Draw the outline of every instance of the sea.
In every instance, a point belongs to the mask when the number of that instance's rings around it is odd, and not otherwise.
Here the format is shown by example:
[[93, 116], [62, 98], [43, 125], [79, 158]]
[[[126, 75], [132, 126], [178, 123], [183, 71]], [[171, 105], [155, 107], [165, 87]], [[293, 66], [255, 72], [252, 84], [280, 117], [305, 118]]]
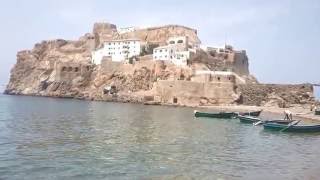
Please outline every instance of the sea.
[[69, 99], [46, 98], [41, 97], [0, 95], [0, 179], [106, 179], [219, 179], [267, 179], [320, 179], [320, 134], [300, 134], [266, 131], [263, 127], [240, 123], [237, 119], [194, 118], [194, 108], [159, 106], [149, 106], [136, 104], [84, 101]]

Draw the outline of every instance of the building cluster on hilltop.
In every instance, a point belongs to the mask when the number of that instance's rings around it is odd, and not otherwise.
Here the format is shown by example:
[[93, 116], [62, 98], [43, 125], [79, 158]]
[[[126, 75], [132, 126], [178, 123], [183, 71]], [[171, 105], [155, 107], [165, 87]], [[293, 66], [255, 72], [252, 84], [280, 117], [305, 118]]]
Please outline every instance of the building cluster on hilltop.
[[[151, 50], [152, 56], [153, 61], [164, 61], [171, 62], [177, 66], [187, 66], [191, 58], [196, 55], [199, 50], [204, 50], [202, 51], [208, 52], [214, 57], [226, 60], [234, 58], [242, 58], [244, 64], [246, 53], [245, 51], [235, 51], [232, 46], [228, 45], [224, 45], [223, 47], [208, 47], [199, 43], [191, 43], [188, 36], [172, 36], [167, 39], [165, 45], [156, 47]], [[126, 39], [110, 40], [105, 41], [101, 47], [92, 52], [92, 62], [95, 64], [101, 64], [101, 62], [104, 57], [116, 62], [129, 62], [129, 60], [134, 60], [143, 55], [142, 51], [144, 46], [149, 43], [135, 38]], [[136, 31], [137, 28], [133, 27], [129, 27], [127, 28], [122, 28], [118, 29], [118, 33], [121, 34], [128, 33]], [[245, 55], [242, 57], [240, 57], [239, 54]]]

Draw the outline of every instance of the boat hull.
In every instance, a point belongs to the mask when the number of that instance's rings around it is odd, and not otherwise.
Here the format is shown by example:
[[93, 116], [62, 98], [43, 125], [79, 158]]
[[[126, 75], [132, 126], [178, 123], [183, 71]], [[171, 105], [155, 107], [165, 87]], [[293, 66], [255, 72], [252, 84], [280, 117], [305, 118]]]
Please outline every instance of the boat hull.
[[199, 112], [195, 112], [195, 117], [201, 117], [216, 118], [230, 119], [236, 117], [237, 114], [232, 112], [228, 113], [221, 112], [219, 113], [213, 113]]
[[315, 132], [320, 132], [320, 125], [294, 125], [292, 126], [283, 124], [275, 123], [265, 123], [264, 125], [263, 123], [264, 129], [278, 131], [292, 132], [306, 133]]
[[251, 112], [239, 113], [244, 116], [252, 116], [256, 117], [260, 116], [260, 115], [262, 111], [262, 110], [258, 111]]
[[261, 119], [249, 116], [246, 116], [238, 115], [238, 117], [240, 121], [240, 122], [245, 123], [252, 123], [250, 124], [255, 123], [261, 121]]
[[270, 123], [274, 123], [286, 125], [291, 123], [295, 121], [293, 120], [290, 121], [286, 120], [267, 120], [263, 122], [265, 123], [263, 124]]

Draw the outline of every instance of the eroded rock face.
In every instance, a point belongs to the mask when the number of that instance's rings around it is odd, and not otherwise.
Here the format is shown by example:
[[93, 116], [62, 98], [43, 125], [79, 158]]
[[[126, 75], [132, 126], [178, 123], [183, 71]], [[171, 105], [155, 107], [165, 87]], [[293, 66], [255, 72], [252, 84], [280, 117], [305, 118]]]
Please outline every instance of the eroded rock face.
[[111, 40], [117, 37], [118, 35], [117, 30], [117, 26], [113, 24], [107, 23], [95, 23], [93, 29], [93, 33], [95, 40], [95, 47], [100, 47], [104, 41]]
[[194, 64], [199, 63], [205, 65], [209, 70], [216, 71], [231, 71], [237, 73], [238, 75], [245, 76], [250, 76], [248, 58], [245, 52], [246, 51], [233, 51], [233, 50], [227, 53], [220, 53], [208, 51], [208, 52], [202, 50], [198, 50], [196, 54], [190, 60], [190, 62]]
[[243, 102], [242, 103], [247, 105], [268, 106], [279, 107], [283, 108], [288, 107], [295, 104], [310, 104], [314, 103], [313, 88], [311, 84], [287, 85], [267, 84], [243, 84], [238, 86], [237, 92], [241, 92]]
[[58, 61], [59, 62], [71, 62], [79, 64], [84, 63], [89, 63], [90, 61], [91, 46], [90, 45], [90, 39], [88, 39], [77, 41], [68, 41], [58, 39], [60, 40], [49, 41], [45, 41], [36, 44], [32, 50], [20, 51], [17, 55], [17, 62], [12, 69], [9, 83], [7, 86], [5, 93], [10, 94], [17, 94], [36, 95], [41, 94], [41, 92], [49, 87], [55, 81], [57, 72], [55, 68]]
[[189, 38], [189, 42], [195, 44], [200, 44], [200, 40], [197, 35], [197, 31], [194, 29], [183, 26], [177, 25], [169, 25], [165, 26], [153, 27], [149, 28], [139, 29], [135, 31], [126, 33], [119, 35], [118, 39], [135, 38], [151, 43], [157, 43], [161, 45], [164, 45], [169, 37], [178, 36], [188, 36]]

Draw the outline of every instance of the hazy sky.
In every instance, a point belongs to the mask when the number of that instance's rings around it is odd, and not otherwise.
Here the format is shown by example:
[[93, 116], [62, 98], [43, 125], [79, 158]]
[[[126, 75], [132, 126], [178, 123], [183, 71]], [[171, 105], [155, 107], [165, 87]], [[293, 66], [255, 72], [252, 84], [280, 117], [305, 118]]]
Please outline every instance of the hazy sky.
[[160, 0], [156, 1], [138, 0], [95, 1], [67, 0], [48, 0], [44, 1], [38, 0], [11, 0], [1, 2], [0, 11], [0, 17], [1, 23], [0, 34], [2, 42], [0, 46], [1, 50], [0, 57], [0, 85], [5, 84], [8, 80], [10, 69], [16, 61], [16, 51], [24, 49], [31, 49], [35, 43], [43, 40], [59, 38], [70, 39], [76, 39], [87, 32], [91, 32], [94, 22], [103, 21], [114, 23], [120, 27], [131, 26], [148, 26], [168, 24], [179, 24], [198, 29], [199, 36], [203, 43], [209, 45], [222, 45], [226, 41], [238, 49], [246, 49], [248, 54], [251, 73], [257, 77], [260, 82], [271, 83], [283, 83], [320, 82], [320, 0], [293, 1], [285, 0], [237, 1], [233, 0], [215, 1]]

